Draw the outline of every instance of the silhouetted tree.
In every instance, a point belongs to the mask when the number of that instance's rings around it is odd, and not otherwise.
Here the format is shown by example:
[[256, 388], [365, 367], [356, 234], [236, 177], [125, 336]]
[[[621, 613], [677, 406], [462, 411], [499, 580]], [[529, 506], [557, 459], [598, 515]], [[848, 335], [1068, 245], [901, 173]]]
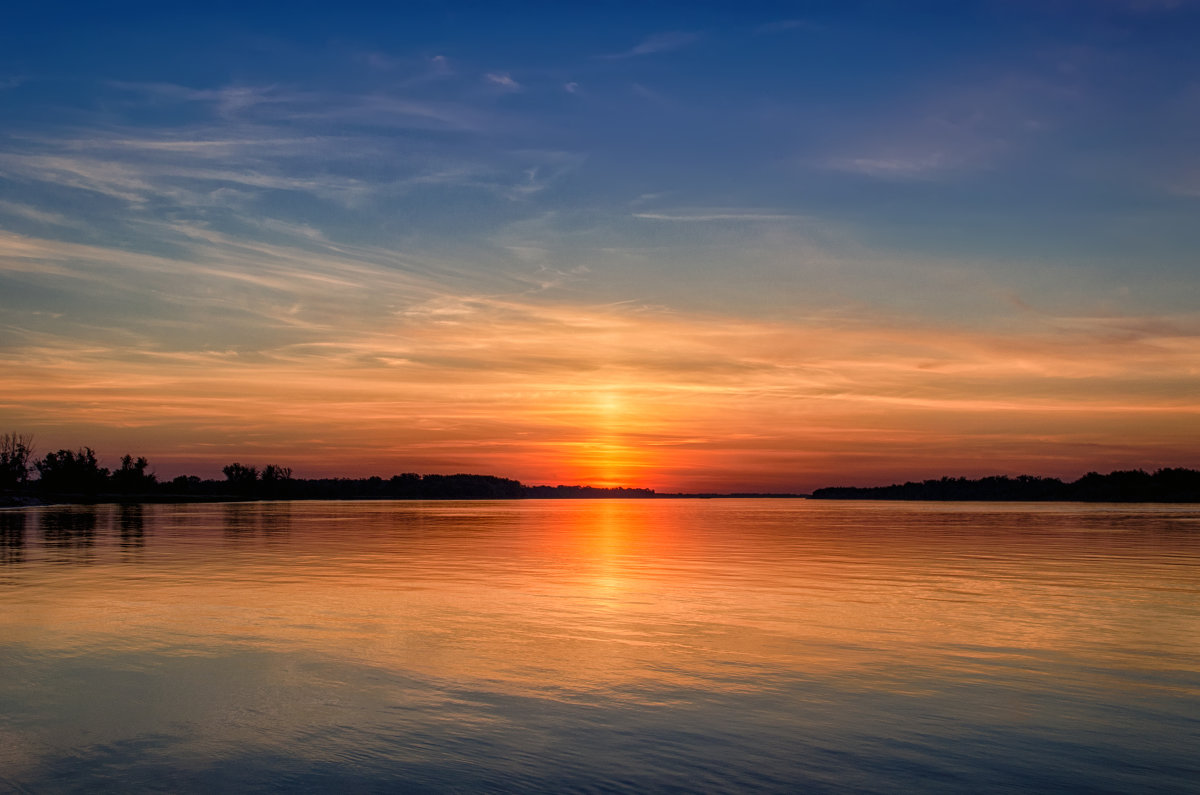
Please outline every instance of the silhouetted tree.
[[267, 482], [275, 482], [289, 480], [292, 478], [292, 468], [271, 464], [264, 467], [261, 477], [262, 481]]
[[273, 497], [287, 496], [292, 482], [292, 468], [270, 464], [263, 468], [261, 476], [261, 485], [263, 494]]
[[36, 462], [35, 466], [39, 473], [39, 489], [52, 493], [76, 493], [93, 494], [102, 489], [108, 479], [108, 470], [99, 466], [94, 451], [89, 447], [84, 447], [74, 451], [64, 449], [47, 454], [44, 458]]
[[156, 475], [145, 473], [149, 463], [145, 457], [139, 457], [135, 460], [131, 455], [127, 454], [121, 458], [121, 468], [113, 472], [110, 479], [115, 490], [122, 493], [146, 493], [154, 490], [157, 484]]
[[224, 467], [222, 471], [225, 476], [230, 487], [240, 493], [252, 493], [257, 487], [259, 474], [257, 468], [235, 462]]
[[190, 493], [198, 490], [203, 481], [197, 475], [180, 475], [171, 480], [170, 488], [173, 492], [182, 493]]
[[0, 489], [9, 489], [16, 488], [26, 483], [30, 468], [30, 459], [33, 453], [32, 437], [15, 433], [4, 434], [0, 439]]
[[412, 499], [421, 497], [422, 481], [421, 475], [414, 473], [404, 473], [391, 476], [388, 485], [387, 496], [399, 498]]

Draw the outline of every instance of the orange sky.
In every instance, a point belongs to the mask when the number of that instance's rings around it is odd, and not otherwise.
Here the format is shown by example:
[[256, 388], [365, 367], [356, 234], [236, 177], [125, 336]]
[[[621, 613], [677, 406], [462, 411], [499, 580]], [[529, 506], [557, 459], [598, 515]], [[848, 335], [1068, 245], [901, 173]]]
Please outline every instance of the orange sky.
[[528, 482], [642, 486], [661, 490], [802, 490], [839, 483], [873, 483], [946, 474], [1036, 473], [1075, 477], [1088, 469], [1191, 464], [1200, 434], [1200, 402], [1190, 386], [1200, 367], [1200, 347], [1186, 319], [1025, 317], [1020, 328], [969, 332], [960, 328], [833, 316], [769, 322], [627, 305], [567, 305], [482, 297], [432, 300], [393, 318], [390, 326], [365, 330], [346, 323], [319, 342], [288, 344], [258, 351], [166, 351], [49, 340], [4, 357], [0, 401], [10, 426], [35, 435], [39, 450], [90, 443], [111, 463], [125, 450], [149, 456], [162, 477], [188, 472], [214, 476], [229, 461], [291, 464], [299, 476], [391, 474], [404, 471], [493, 473]]

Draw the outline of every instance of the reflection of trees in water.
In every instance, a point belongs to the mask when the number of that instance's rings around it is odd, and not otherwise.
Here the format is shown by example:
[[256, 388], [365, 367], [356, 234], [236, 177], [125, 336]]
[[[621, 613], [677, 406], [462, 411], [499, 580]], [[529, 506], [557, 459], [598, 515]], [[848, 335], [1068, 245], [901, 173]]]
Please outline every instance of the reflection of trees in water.
[[97, 513], [95, 507], [46, 511], [40, 515], [41, 525], [45, 545], [48, 551], [57, 552], [60, 557], [69, 557], [86, 560], [91, 558], [91, 549], [94, 545], [97, 521]]
[[261, 505], [260, 524], [264, 536], [271, 537], [282, 537], [290, 533], [292, 520], [292, 503], [273, 503]]
[[0, 565], [21, 563], [24, 559], [24, 552], [26, 515], [23, 511], [19, 512], [0, 511]]
[[144, 547], [145, 543], [144, 532], [144, 506], [140, 504], [124, 504], [120, 506], [117, 520], [121, 547], [126, 549]]
[[256, 523], [254, 519], [254, 505], [247, 503], [229, 503], [224, 506], [223, 515], [223, 531], [226, 536], [232, 538], [239, 538], [253, 534], [256, 529]]
[[291, 531], [292, 517], [292, 507], [290, 503], [229, 503], [224, 506], [224, 533], [228, 538], [242, 539], [254, 536], [266, 539], [277, 538], [287, 535]]
[[89, 507], [81, 509], [71, 509], [47, 511], [41, 515], [41, 526], [48, 544], [57, 543], [75, 546], [88, 545], [94, 543], [97, 515], [94, 508]]

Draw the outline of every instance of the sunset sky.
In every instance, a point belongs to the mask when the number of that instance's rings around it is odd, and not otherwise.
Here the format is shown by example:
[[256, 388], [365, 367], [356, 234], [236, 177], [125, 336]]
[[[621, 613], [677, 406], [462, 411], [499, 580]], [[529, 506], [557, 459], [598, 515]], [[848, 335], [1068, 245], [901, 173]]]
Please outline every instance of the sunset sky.
[[480, 472], [545, 483], [645, 486], [662, 490], [803, 490], [940, 476], [1031, 473], [1074, 478], [1089, 470], [1200, 464], [1200, 3], [1180, 0], [601, 4], [582, 11], [564, 4], [296, 4], [285, 11], [248, 2], [181, 12], [172, 4], [25, 4], [5, 12], [0, 49], [0, 430], [33, 434], [39, 452], [90, 444], [109, 467], [125, 451], [148, 456], [159, 475], [217, 475], [226, 462], [291, 464], [298, 476]]

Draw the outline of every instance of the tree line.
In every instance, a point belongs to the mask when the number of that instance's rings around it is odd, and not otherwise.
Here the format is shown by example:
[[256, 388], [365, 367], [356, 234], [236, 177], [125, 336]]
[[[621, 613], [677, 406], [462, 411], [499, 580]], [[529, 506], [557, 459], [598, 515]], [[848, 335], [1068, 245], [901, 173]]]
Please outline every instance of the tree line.
[[811, 494], [812, 499], [849, 499], [947, 501], [1073, 501], [1096, 502], [1200, 502], [1200, 471], [1183, 468], [1162, 468], [1150, 473], [1140, 469], [1115, 471], [1108, 474], [1090, 472], [1075, 481], [1065, 482], [1061, 479], [1024, 475], [1016, 477], [994, 476], [975, 479], [946, 477], [877, 487], [832, 487], [818, 489]]
[[155, 476], [147, 471], [149, 464], [145, 457], [136, 458], [127, 454], [120, 459], [120, 468], [111, 471], [100, 466], [93, 448], [63, 449], [46, 453], [42, 458], [36, 458], [32, 438], [26, 435], [8, 433], [0, 437], [0, 491], [33, 491], [52, 494], [78, 493], [87, 494], [102, 492], [125, 493], [139, 493], [153, 489], [158, 485]]
[[377, 476], [362, 478], [294, 478], [292, 468], [271, 463], [261, 467], [234, 462], [222, 468], [224, 479], [207, 479], [185, 474], [160, 483], [145, 457], [123, 456], [118, 469], [110, 470], [100, 465], [93, 448], [61, 449], [36, 458], [32, 438], [11, 432], [0, 437], [0, 494], [67, 501], [113, 498], [204, 500], [245, 499], [421, 499], [436, 500], [605, 497], [656, 497], [652, 489], [601, 488], [586, 486], [526, 486], [516, 480], [489, 475], [463, 474], [452, 475], [404, 473], [385, 478]]
[[[800, 496], [772, 494], [663, 494], [644, 488], [525, 485], [519, 481], [490, 475], [402, 473], [389, 477], [296, 479], [290, 467], [272, 464], [260, 467], [234, 462], [222, 468], [223, 480], [184, 475], [160, 483], [145, 457], [124, 454], [117, 469], [101, 467], [93, 448], [61, 449], [36, 457], [32, 437], [15, 433], [0, 434], [0, 499], [51, 499], [55, 501], [140, 500], [317, 499], [418, 499], [439, 500], [536, 498], [540, 499]], [[975, 479], [946, 477], [877, 487], [826, 487], [812, 492], [813, 499], [843, 499], [971, 501], [1200, 502], [1200, 471], [1182, 468], [1163, 468], [1150, 473], [1140, 469], [1116, 471], [1103, 475], [1093, 471], [1072, 482], [1038, 476], [994, 476]]]

